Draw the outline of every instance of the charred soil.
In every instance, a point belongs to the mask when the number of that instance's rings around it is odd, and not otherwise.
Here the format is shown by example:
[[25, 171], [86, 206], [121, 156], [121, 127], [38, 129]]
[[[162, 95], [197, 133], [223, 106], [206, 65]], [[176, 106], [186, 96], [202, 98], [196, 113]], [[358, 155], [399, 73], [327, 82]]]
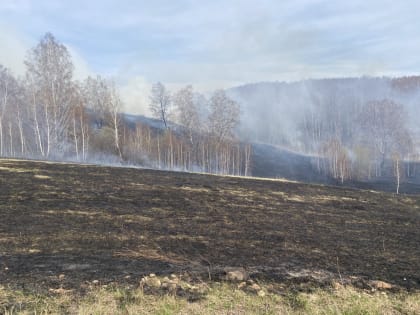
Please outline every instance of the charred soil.
[[94, 280], [102, 283], [138, 281], [144, 274], [155, 273], [160, 275], [185, 272], [202, 277], [217, 278], [224, 267], [242, 267], [253, 277], [281, 283], [323, 283], [336, 279], [343, 281], [358, 281], [381, 280], [406, 289], [420, 289], [420, 195], [396, 195], [388, 193], [282, 181], [253, 179], [112, 167], [11, 160], [0, 160], [0, 284], [21, 288], [46, 290], [59, 287], [78, 291]]

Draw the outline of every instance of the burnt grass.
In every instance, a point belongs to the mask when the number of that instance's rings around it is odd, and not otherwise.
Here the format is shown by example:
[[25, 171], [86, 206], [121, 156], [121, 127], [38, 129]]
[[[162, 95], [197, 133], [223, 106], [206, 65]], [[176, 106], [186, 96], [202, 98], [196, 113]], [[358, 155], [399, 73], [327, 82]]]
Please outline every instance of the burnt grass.
[[185, 272], [215, 278], [220, 270], [227, 266], [245, 267], [253, 277], [285, 283], [318, 280], [322, 282], [330, 278], [341, 279], [382, 280], [407, 289], [420, 289], [420, 195], [395, 195], [390, 193], [290, 182], [252, 179], [124, 168], [11, 160], [0, 160], [0, 285], [35, 290], [62, 287], [82, 291], [90, 281], [97, 280], [101, 283], [137, 282], [142, 275], [151, 273], [164, 274]]

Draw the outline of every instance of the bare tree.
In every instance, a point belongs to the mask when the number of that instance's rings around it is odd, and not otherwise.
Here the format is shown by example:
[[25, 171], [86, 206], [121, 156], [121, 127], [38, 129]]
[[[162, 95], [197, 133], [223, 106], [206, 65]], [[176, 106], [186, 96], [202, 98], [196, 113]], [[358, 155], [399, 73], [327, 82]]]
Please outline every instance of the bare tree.
[[240, 108], [238, 103], [229, 98], [223, 90], [217, 90], [212, 96], [210, 100], [210, 113], [208, 118], [209, 122], [209, 130], [211, 134], [215, 136], [217, 142], [220, 142], [224, 140], [233, 136], [234, 130], [239, 123]]
[[4, 126], [4, 119], [7, 112], [10, 101], [11, 87], [12, 81], [13, 79], [10, 74], [9, 70], [0, 65], [0, 96], [1, 100], [0, 105], [0, 156], [3, 156], [4, 152], [4, 130], [3, 132]]
[[83, 92], [86, 98], [87, 106], [91, 111], [94, 115], [94, 121], [97, 129], [101, 129], [105, 123], [106, 119], [109, 114], [110, 110], [109, 106], [110, 104], [109, 100], [110, 96], [109, 82], [105, 79], [100, 76], [95, 77], [97, 78], [88, 77], [84, 82], [83, 87]]
[[97, 130], [109, 128], [112, 129], [113, 138], [112, 142], [116, 152], [121, 160], [122, 156], [121, 141], [121, 119], [122, 103], [117, 88], [112, 80], [108, 80], [98, 76], [96, 78], [88, 77], [84, 83], [84, 93], [88, 107], [92, 112], [93, 119]]
[[42, 138], [40, 142], [41, 153], [47, 157], [53, 152], [54, 154], [61, 153], [64, 149], [67, 139], [67, 135], [70, 123], [73, 98], [73, 66], [70, 55], [66, 47], [58, 42], [51, 33], [47, 33], [40, 41], [37, 46], [30, 51], [25, 62], [27, 70], [27, 78], [31, 85], [33, 94], [33, 102], [34, 110], [40, 115], [36, 118], [39, 131], [39, 135], [42, 131]]
[[345, 183], [343, 181], [350, 178], [350, 173], [349, 160], [348, 155], [345, 148], [340, 141], [336, 138], [332, 138], [324, 144], [323, 150], [323, 154], [326, 159], [328, 165], [326, 170], [332, 177], [336, 179], [340, 179], [341, 183]]
[[88, 102], [82, 85], [81, 86], [80, 82], [75, 90], [75, 97], [76, 101], [74, 104], [72, 111], [72, 134], [74, 142], [74, 148], [76, 155], [77, 160], [85, 161], [87, 158], [89, 143], [89, 119], [87, 113], [86, 107]]
[[114, 82], [111, 81], [110, 84], [109, 106], [110, 112], [111, 123], [114, 133], [114, 144], [118, 155], [122, 160], [122, 153], [120, 143], [121, 139], [120, 138], [120, 131], [121, 117], [122, 103]]
[[401, 158], [399, 153], [397, 152], [396, 152], [392, 155], [394, 171], [394, 175], [396, 179], [396, 194], [399, 194], [401, 179], [402, 172], [401, 169]]
[[411, 140], [410, 134], [407, 128], [406, 118], [406, 114], [402, 105], [396, 103], [387, 99], [377, 101], [373, 101], [369, 102], [365, 105], [363, 113], [360, 118], [361, 127], [362, 127], [365, 140], [373, 147], [379, 156], [379, 162], [380, 170], [383, 172], [386, 158], [391, 158], [391, 154], [395, 152], [401, 152], [409, 150]]
[[[13, 156], [17, 154], [21, 156], [25, 153], [26, 147], [26, 135], [24, 129], [27, 120], [25, 108], [24, 95], [25, 93], [23, 85], [17, 80], [14, 77], [9, 70], [0, 65], [0, 156], [6, 155]], [[21, 150], [17, 149], [18, 143]], [[17, 151], [21, 151], [18, 154]]]
[[169, 92], [162, 83], [158, 82], [152, 86], [150, 98], [150, 105], [149, 107], [153, 116], [159, 119], [163, 122], [166, 129], [168, 129], [168, 119], [170, 114], [171, 108], [171, 97]]
[[192, 145], [194, 144], [193, 137], [194, 133], [198, 132], [200, 128], [200, 116], [198, 106], [194, 100], [193, 87], [190, 85], [180, 90], [175, 94], [173, 99], [174, 105], [177, 109], [178, 113], [177, 118], [178, 123], [179, 123], [185, 127], [188, 137]]

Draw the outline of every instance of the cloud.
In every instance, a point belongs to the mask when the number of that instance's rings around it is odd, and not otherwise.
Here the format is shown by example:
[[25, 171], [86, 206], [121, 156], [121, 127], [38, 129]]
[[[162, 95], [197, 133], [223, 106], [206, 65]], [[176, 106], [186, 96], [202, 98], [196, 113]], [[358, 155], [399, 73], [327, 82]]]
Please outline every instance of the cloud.
[[420, 27], [418, 16], [420, 4], [417, 0], [398, 2], [389, 0], [351, 1], [302, 0], [298, 1], [247, 0], [213, 1], [170, 0], [144, 1], [127, 0], [123, 2], [114, 0], [88, 1], [19, 0], [0, 2], [0, 20], [18, 33], [9, 33], [6, 27], [1, 28], [0, 37], [14, 52], [0, 51], [0, 62], [7, 62], [20, 71], [22, 67], [17, 60], [47, 31], [53, 32], [55, 36], [69, 47], [76, 65], [76, 77], [83, 77], [93, 72], [116, 78], [131, 101], [129, 107], [136, 111], [147, 111], [147, 95], [139, 95], [148, 92], [151, 83], [161, 81], [174, 90], [183, 85], [192, 84], [200, 91], [229, 87], [247, 82], [282, 80], [288, 81], [309, 78], [369, 75], [393, 75], [417, 73], [420, 69], [418, 31]]

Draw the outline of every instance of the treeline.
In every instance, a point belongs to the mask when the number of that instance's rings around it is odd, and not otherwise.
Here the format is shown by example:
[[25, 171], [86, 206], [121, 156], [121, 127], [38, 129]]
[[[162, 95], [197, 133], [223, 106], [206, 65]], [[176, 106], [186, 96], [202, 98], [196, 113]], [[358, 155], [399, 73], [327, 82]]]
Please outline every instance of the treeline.
[[340, 182], [355, 180], [384, 180], [391, 181], [408, 180], [416, 174], [416, 166], [419, 165], [420, 129], [418, 124], [420, 91], [420, 76], [396, 78], [372, 78], [368, 77], [354, 78], [308, 80], [288, 83], [284, 82], [274, 82], [250, 84], [228, 90], [229, 95], [242, 104], [242, 114], [241, 134], [250, 135], [252, 141], [268, 143], [312, 157], [314, 171]]
[[203, 95], [194, 93], [192, 86], [186, 86], [172, 95], [161, 82], [153, 85], [150, 97], [150, 110], [155, 118], [161, 122], [162, 128], [153, 128], [147, 124], [136, 122], [135, 131], [130, 134], [125, 151], [127, 158], [143, 165], [149, 165], [155, 168], [177, 169], [221, 174], [244, 175], [250, 175], [251, 149], [251, 144], [242, 143], [235, 138], [235, 130], [239, 124], [240, 110], [239, 105], [228, 97], [223, 90], [218, 90], [207, 100]]
[[314, 156], [314, 164], [320, 173], [324, 173], [343, 182], [347, 180], [356, 179], [361, 180], [388, 177], [395, 177], [398, 191], [401, 179], [411, 176], [413, 170], [410, 162], [417, 158], [412, 135], [408, 127], [407, 116], [404, 106], [386, 98], [378, 100], [350, 103], [345, 106], [338, 106], [339, 100], [331, 98], [327, 99], [314, 99], [314, 105], [304, 116], [300, 126], [302, 137], [306, 152], [311, 152]]
[[74, 66], [67, 48], [56, 40], [52, 34], [47, 33], [34, 48], [29, 51], [25, 62], [26, 70], [25, 77], [17, 78], [7, 69], [0, 65], [0, 157], [11, 157], [34, 158], [49, 160], [65, 160], [95, 162], [113, 162], [139, 165], [148, 167], [240, 175], [250, 175], [251, 146], [239, 142], [235, 137], [235, 130], [239, 122], [239, 105], [228, 97], [223, 91], [216, 91], [209, 100], [193, 91], [192, 87], [188, 86], [172, 95], [163, 84], [158, 83], [153, 86], [150, 97], [150, 110], [163, 124], [162, 128], [137, 121], [133, 126], [123, 113], [123, 104], [114, 81], [97, 76], [88, 78], [81, 83], [73, 78]]

